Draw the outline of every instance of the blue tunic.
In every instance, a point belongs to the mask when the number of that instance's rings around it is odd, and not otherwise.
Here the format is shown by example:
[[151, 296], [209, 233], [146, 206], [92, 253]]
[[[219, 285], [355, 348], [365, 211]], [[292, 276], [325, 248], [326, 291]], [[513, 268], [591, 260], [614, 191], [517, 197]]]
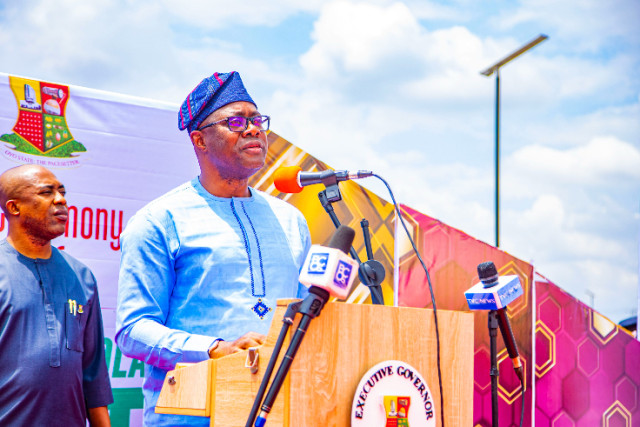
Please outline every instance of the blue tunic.
[[180, 362], [198, 362], [208, 359], [208, 349], [216, 338], [232, 341], [250, 331], [267, 334], [279, 298], [302, 296], [307, 291], [298, 281], [299, 272], [310, 246], [309, 230], [302, 214], [292, 205], [254, 189], [248, 198], [219, 198], [208, 193], [196, 178], [146, 205], [131, 219], [121, 237], [122, 254], [120, 272], [116, 332], [116, 342], [124, 354], [146, 362], [143, 390], [145, 400], [144, 417], [145, 425], [209, 425], [209, 418], [154, 414], [155, 405], [167, 371]]
[[31, 259], [18, 252], [5, 239], [0, 244], [0, 426], [85, 426], [86, 408], [106, 406], [114, 402], [105, 361], [103, 325], [95, 279], [88, 268], [67, 254], [53, 247], [50, 259]]

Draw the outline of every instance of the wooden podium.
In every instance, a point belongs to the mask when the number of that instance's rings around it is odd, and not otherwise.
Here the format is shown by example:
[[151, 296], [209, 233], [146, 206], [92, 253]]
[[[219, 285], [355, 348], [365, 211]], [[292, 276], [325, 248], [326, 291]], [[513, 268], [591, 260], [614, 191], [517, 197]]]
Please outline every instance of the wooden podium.
[[[436, 416], [440, 427], [440, 393], [438, 383], [435, 327], [432, 310], [374, 305], [363, 305], [337, 302], [326, 304], [320, 315], [312, 320], [283, 386], [268, 418], [267, 426], [298, 427], [350, 426], [352, 402], [361, 377], [377, 363], [388, 360], [400, 360], [415, 367], [427, 382], [432, 393]], [[211, 417], [210, 425], [218, 427], [244, 427], [282, 326], [282, 319], [290, 300], [280, 300], [278, 304], [266, 341], [259, 349], [259, 371], [253, 375], [246, 366], [247, 351], [217, 359], [180, 367], [168, 373], [157, 403], [156, 412]], [[445, 422], [447, 426], [473, 426], [473, 313], [438, 310]], [[286, 352], [289, 341], [285, 341], [279, 358]], [[295, 324], [289, 332], [289, 339], [295, 330]], [[273, 376], [280, 365], [279, 360], [274, 369]]]

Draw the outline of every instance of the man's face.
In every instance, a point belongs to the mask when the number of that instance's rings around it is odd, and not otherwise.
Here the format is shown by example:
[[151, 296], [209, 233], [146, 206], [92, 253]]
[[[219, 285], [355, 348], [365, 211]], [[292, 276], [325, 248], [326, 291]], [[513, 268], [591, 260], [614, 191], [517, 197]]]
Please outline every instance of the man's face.
[[[235, 132], [230, 130], [226, 122], [222, 122], [197, 132], [202, 133], [207, 149], [204, 155], [204, 160], [214, 167], [223, 179], [247, 179], [264, 166], [268, 146], [266, 132], [260, 130], [250, 122], [245, 132]], [[259, 112], [254, 105], [248, 102], [240, 101], [224, 106], [212, 113], [199, 127], [234, 116], [240, 116], [248, 118], [259, 116]]]
[[18, 197], [14, 200], [19, 213], [19, 218], [23, 229], [32, 237], [43, 240], [50, 240], [63, 234], [65, 230], [68, 214], [65, 196], [66, 191], [64, 187], [51, 172], [45, 169], [33, 169], [22, 176], [22, 185]]

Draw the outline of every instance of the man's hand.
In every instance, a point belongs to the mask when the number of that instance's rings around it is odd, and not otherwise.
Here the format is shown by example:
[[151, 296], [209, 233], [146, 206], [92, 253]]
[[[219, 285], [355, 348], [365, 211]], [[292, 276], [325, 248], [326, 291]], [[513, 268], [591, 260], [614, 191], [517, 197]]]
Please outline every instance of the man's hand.
[[263, 344], [267, 336], [254, 332], [249, 332], [232, 342], [223, 341], [219, 341], [217, 346], [211, 350], [210, 349], [209, 356], [213, 359], [223, 357], [249, 348], [258, 346]]

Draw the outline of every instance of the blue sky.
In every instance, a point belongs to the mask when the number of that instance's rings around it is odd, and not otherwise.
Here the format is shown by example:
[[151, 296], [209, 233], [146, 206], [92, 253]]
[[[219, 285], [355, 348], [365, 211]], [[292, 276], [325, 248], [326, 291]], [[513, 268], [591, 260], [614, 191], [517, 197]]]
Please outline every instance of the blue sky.
[[[389, 181], [398, 200], [488, 243], [494, 243], [494, 123], [495, 79], [482, 76], [479, 72], [543, 32], [550, 38], [501, 70], [501, 248], [535, 265], [538, 271], [581, 300], [589, 303], [592, 292], [596, 309], [616, 322], [637, 313], [640, 214], [640, 3], [634, 0], [597, 1], [593, 0], [459, 1], [246, 1], [234, 4], [198, 0], [189, 2], [102, 0], [90, 1], [0, 1], [0, 72], [149, 98], [178, 104], [201, 79], [215, 71], [239, 70], [262, 111], [271, 115], [274, 131], [337, 169], [371, 169]], [[360, 181], [388, 200], [385, 189], [375, 182]]]

